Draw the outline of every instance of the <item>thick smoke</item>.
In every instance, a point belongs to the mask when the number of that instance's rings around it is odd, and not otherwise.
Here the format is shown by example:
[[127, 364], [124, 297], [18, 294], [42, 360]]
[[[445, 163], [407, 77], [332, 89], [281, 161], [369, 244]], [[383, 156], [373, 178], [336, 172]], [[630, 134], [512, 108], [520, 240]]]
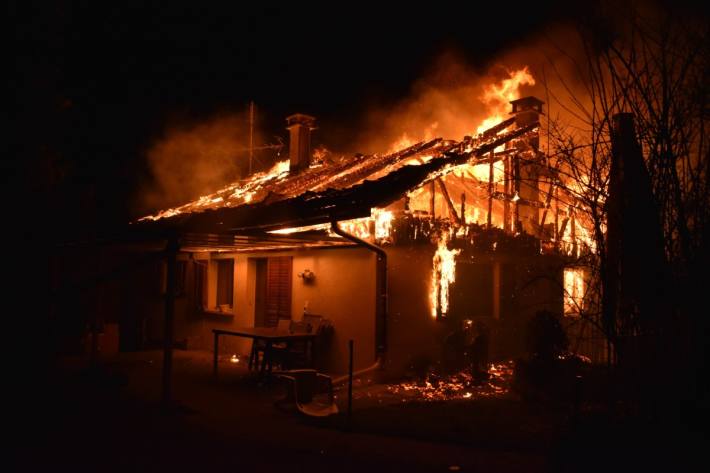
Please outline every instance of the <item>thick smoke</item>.
[[494, 116], [505, 119], [510, 111], [510, 105], [489, 99], [486, 93], [487, 88], [509, 78], [513, 72], [526, 68], [534, 79], [534, 85], [524, 80], [518, 89], [519, 97], [534, 95], [546, 102], [544, 121], [548, 117], [565, 122], [583, 131], [589, 104], [588, 94], [584, 87], [584, 65], [577, 58], [583, 58], [578, 36], [572, 28], [559, 26], [551, 28], [498, 56], [485, 66], [472, 66], [457, 52], [444, 53], [434, 61], [426, 74], [413, 82], [410, 96], [392, 106], [371, 110], [362, 123], [352, 150], [367, 153], [390, 152], [426, 139], [437, 137], [459, 140], [466, 135], [474, 135], [487, 118]]
[[[217, 116], [199, 122], [169, 127], [154, 143], [147, 151], [147, 158], [153, 181], [141, 197], [141, 203], [144, 211], [151, 211], [185, 203], [205, 194], [212, 192], [246, 174], [248, 166], [249, 127], [244, 113]], [[254, 143], [260, 143], [259, 135], [255, 130]]]
[[469, 65], [460, 57], [454, 53], [446, 53], [437, 59], [424, 77], [415, 81], [412, 87], [410, 96], [391, 108], [373, 110], [366, 118], [358, 143], [366, 153], [391, 151], [415, 142], [439, 136], [450, 139], [460, 139], [464, 136], [476, 134], [477, 128], [489, 114], [489, 105], [484, 98], [485, 86], [509, 77], [509, 72], [523, 67], [524, 63], [508, 63], [491, 67], [486, 70], [478, 70]]
[[[466, 135], [475, 135], [485, 120], [494, 115], [502, 119], [507, 118], [510, 108], [505, 101], [492, 101], [486, 95], [487, 88], [511, 77], [511, 73], [526, 68], [536, 82], [522, 81], [518, 96], [535, 95], [546, 102], [543, 129], [548, 118], [565, 123], [572, 130], [585, 134], [586, 109], [590, 107], [588, 94], [584, 87], [583, 53], [579, 44], [579, 35], [571, 28], [558, 27], [548, 29], [536, 37], [527, 39], [523, 45], [511, 49], [484, 66], [473, 66], [455, 52], [447, 52], [434, 59], [423, 77], [413, 80], [409, 97], [390, 106], [372, 109], [352, 126], [352, 140], [335, 145], [342, 151], [336, 153], [320, 150], [315, 153], [320, 161], [329, 162], [342, 155], [347, 157], [355, 153], [388, 153], [420, 141], [437, 137], [459, 140]], [[154, 182], [146, 186], [149, 190], [141, 196], [142, 211], [150, 212], [188, 202], [218, 189], [226, 184], [246, 175], [248, 156], [248, 125], [245, 113], [222, 115], [198, 122], [168, 127], [161, 138], [157, 139], [146, 153]], [[328, 136], [321, 136], [322, 145], [330, 146]], [[255, 143], [262, 143], [259, 135], [255, 133]]]

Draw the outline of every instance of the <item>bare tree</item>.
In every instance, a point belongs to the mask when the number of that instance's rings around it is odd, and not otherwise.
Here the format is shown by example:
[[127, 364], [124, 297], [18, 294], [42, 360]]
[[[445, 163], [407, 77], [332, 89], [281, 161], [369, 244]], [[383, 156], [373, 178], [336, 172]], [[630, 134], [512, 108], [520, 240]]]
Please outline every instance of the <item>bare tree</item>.
[[[620, 113], [633, 113], [662, 232], [665, 259], [674, 277], [665, 281], [673, 312], [667, 322], [674, 326], [666, 331], [684, 339], [690, 330], [680, 333], [677, 326], [692, 325], [691, 316], [698, 297], [707, 242], [710, 212], [708, 180], [710, 165], [707, 140], [709, 39], [707, 22], [682, 20], [669, 12], [650, 12], [631, 9], [623, 18], [624, 28], [610, 28], [609, 22], [591, 18], [579, 31], [584, 53], [581, 59], [561, 48], [576, 72], [575, 86], [553, 62], [553, 70], [563, 89], [550, 91], [551, 102], [583, 127], [572, 127], [562, 118], [553, 119], [548, 128], [551, 166], [559, 169], [561, 184], [590, 229], [594, 243], [578, 263], [590, 269], [589, 290], [597, 303], [588, 304], [584, 309], [585, 318], [599, 329], [609, 341], [611, 360], [622, 338], [643, 335], [640, 314], [633, 312], [622, 318], [608, 310], [604, 284], [610, 274], [605, 256], [608, 250], [606, 232], [612, 149], [612, 117]], [[583, 86], [581, 93], [576, 84], [580, 79]]]

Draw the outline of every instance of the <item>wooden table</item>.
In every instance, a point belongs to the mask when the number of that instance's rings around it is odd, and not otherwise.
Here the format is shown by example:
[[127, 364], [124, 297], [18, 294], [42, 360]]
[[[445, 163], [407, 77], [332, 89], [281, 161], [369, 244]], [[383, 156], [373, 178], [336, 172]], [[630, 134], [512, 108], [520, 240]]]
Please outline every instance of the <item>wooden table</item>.
[[316, 336], [314, 333], [299, 332], [290, 332], [267, 327], [245, 327], [232, 330], [213, 329], [214, 340], [213, 355], [213, 374], [217, 378], [218, 370], [218, 357], [219, 335], [228, 335], [253, 339], [254, 341], [261, 340], [265, 341], [264, 357], [261, 364], [260, 373], [266, 371], [269, 376], [271, 375], [273, 362], [272, 357], [272, 348], [274, 343], [286, 343], [289, 348], [293, 341], [304, 341], [310, 344], [312, 353], [313, 343]]

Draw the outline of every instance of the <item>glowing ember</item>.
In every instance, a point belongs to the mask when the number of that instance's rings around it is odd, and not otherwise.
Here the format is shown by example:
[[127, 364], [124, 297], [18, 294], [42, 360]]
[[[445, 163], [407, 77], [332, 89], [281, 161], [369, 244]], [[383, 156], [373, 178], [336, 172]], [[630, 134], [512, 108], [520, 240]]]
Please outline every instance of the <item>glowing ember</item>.
[[245, 180], [230, 184], [224, 188], [212, 194], [198, 198], [197, 200], [181, 206], [161, 211], [156, 214], [143, 217], [139, 221], [153, 220], [153, 221], [176, 216], [185, 213], [203, 210], [217, 205], [229, 207], [251, 202], [256, 194], [265, 187], [266, 184], [276, 180], [282, 179], [288, 175], [289, 167], [289, 161], [285, 160], [276, 163], [269, 171], [261, 173], [257, 173]]
[[455, 281], [455, 270], [456, 264], [455, 257], [462, 251], [458, 249], [451, 250], [447, 248], [448, 240], [448, 236], [445, 232], [439, 239], [437, 249], [434, 255], [430, 296], [432, 311], [432, 315], [435, 319], [437, 315], [444, 316], [448, 313], [449, 303], [449, 285]]
[[386, 386], [388, 393], [401, 396], [403, 401], [429, 401], [466, 400], [506, 396], [510, 391], [510, 387], [514, 371], [514, 361], [507, 361], [502, 363], [494, 363], [489, 365], [488, 374], [488, 379], [482, 382], [476, 382], [471, 373], [465, 370], [448, 376], [439, 376], [433, 373], [429, 374], [423, 382], [405, 382]]
[[236, 354], [233, 354], [230, 359], [230, 362], [233, 363], [239, 363], [240, 359]]

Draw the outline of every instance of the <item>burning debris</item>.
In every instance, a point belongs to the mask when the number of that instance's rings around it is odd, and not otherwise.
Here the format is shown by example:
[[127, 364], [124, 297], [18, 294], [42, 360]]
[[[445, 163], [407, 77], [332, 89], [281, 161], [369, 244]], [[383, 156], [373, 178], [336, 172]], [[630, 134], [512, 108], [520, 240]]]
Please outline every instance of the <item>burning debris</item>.
[[510, 392], [514, 369], [514, 361], [505, 362], [490, 364], [488, 370], [488, 379], [483, 382], [476, 382], [472, 374], [465, 370], [450, 375], [440, 376], [432, 373], [428, 374], [424, 380], [419, 382], [404, 382], [387, 386], [387, 393], [401, 397], [401, 402], [414, 401], [437, 401], [460, 400], [471, 400], [483, 398], [502, 397]]

